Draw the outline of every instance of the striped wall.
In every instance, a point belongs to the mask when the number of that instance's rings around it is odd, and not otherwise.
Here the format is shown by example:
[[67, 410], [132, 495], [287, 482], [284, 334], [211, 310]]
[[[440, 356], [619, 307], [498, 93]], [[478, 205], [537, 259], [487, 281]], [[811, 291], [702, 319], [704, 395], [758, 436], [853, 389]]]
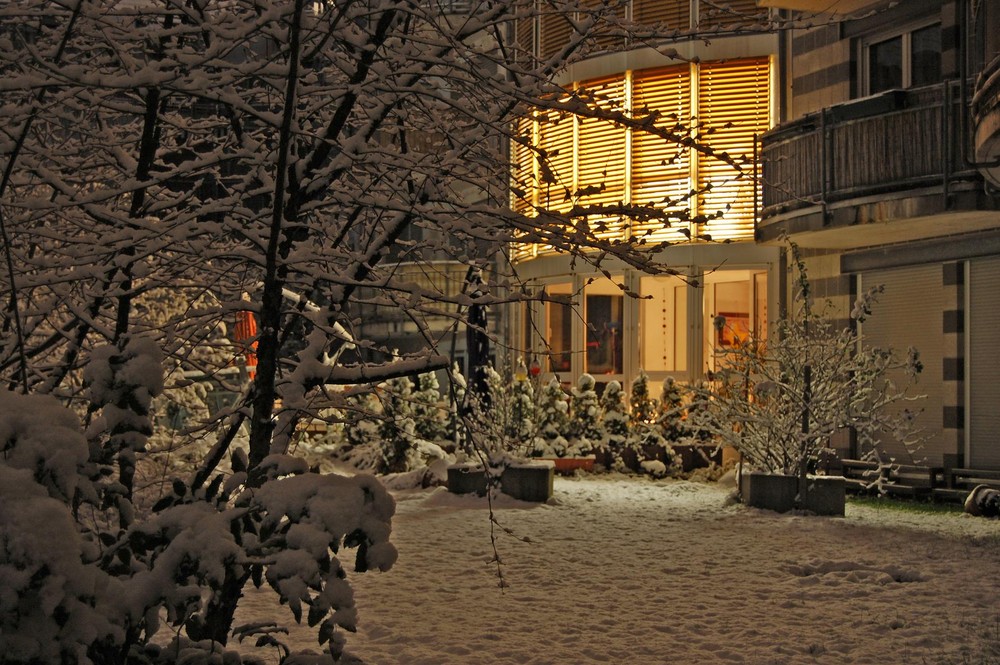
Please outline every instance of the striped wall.
[[790, 62], [784, 85], [788, 101], [785, 108], [791, 119], [861, 96], [863, 87], [858, 83], [861, 75], [860, 42], [886, 32], [887, 37], [901, 26], [914, 22], [938, 19], [942, 26], [942, 77], [946, 79], [957, 78], [959, 70], [959, 29], [958, 4], [952, 0], [908, 0], [900, 3], [882, 2], [875, 12], [854, 20], [825, 23], [814, 15], [797, 17], [806, 25], [789, 31], [787, 50]]
[[948, 467], [964, 466], [965, 434], [964, 430], [965, 414], [964, 381], [965, 357], [965, 262], [942, 263], [942, 326], [944, 355], [942, 359], [943, 403], [942, 465]]

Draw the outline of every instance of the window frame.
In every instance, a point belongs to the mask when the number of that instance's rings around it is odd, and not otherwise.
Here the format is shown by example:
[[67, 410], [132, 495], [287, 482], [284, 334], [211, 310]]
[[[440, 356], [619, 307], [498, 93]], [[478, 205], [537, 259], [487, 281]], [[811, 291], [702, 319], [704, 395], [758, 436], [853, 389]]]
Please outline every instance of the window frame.
[[[943, 29], [943, 24], [939, 16], [935, 16], [907, 23], [895, 30], [875, 33], [859, 39], [859, 59], [862, 71], [860, 96], [863, 97], [881, 93], [897, 88], [890, 88], [873, 92], [871, 88], [872, 79], [871, 52], [872, 47], [900, 36], [901, 40], [901, 82], [900, 89], [907, 89], [914, 87], [912, 82], [913, 78], [912, 63], [913, 54], [912, 47], [912, 37], [914, 33], [937, 25], [939, 32]], [[939, 63], [944, 49], [939, 49]]]

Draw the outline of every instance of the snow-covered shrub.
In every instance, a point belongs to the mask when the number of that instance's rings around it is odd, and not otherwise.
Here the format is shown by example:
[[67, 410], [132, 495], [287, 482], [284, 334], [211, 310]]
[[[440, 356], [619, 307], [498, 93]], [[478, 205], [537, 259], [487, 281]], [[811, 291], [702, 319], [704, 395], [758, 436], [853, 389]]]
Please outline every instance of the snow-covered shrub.
[[470, 403], [466, 406], [465, 428], [472, 444], [469, 454], [492, 467], [499, 468], [507, 464], [510, 459], [527, 456], [532, 444], [533, 423], [529, 420], [531, 412], [527, 413], [524, 402], [526, 388], [523, 384], [515, 390], [511, 385], [518, 382], [507, 369], [502, 373], [490, 365], [484, 368], [485, 383], [488, 391], [486, 404], [471, 393], [466, 396]]
[[687, 436], [687, 429], [684, 422], [685, 410], [684, 396], [678, 383], [673, 377], [667, 377], [663, 382], [656, 420], [660, 433], [667, 441], [677, 443]]
[[622, 469], [622, 464], [620, 456], [626, 445], [629, 437], [629, 418], [624, 401], [625, 395], [621, 385], [618, 381], [611, 381], [606, 384], [605, 389], [600, 397], [601, 415], [600, 425], [602, 433], [600, 450], [606, 453], [610, 460], [610, 465], [615, 468]]
[[121, 640], [123, 633], [103, 595], [114, 581], [95, 564], [100, 547], [73, 518], [73, 507], [83, 501], [96, 501], [87, 444], [75, 415], [47, 396], [24, 396], [0, 390], [0, 608], [0, 661], [7, 663], [88, 663], [88, 650], [97, 642]]
[[343, 445], [334, 452], [336, 456], [355, 468], [362, 470], [375, 471], [379, 469], [382, 462], [382, 452], [380, 428], [381, 420], [381, 403], [371, 391], [348, 396], [342, 416], [344, 420], [343, 433]]
[[412, 413], [416, 435], [421, 439], [432, 442], [444, 442], [447, 437], [447, 422], [445, 417], [448, 411], [445, 402], [442, 398], [439, 382], [436, 373], [429, 372], [418, 375], [417, 384], [412, 397]]
[[382, 462], [378, 469], [382, 472], [400, 472], [410, 469], [413, 461], [413, 452], [417, 445], [416, 427], [413, 416], [412, 398], [413, 384], [410, 378], [405, 376], [390, 380], [382, 385], [379, 393], [383, 408], [383, 420], [379, 431], [382, 447]]
[[[131, 343], [128, 354], [98, 353], [99, 366], [88, 372], [95, 396], [104, 397], [103, 421], [111, 424], [110, 433], [85, 439], [75, 415], [51, 397], [0, 394], [0, 661], [14, 663], [149, 664], [259, 662], [225, 650], [215, 636], [230, 633], [232, 612], [244, 583], [269, 584], [291, 608], [292, 618], [317, 627], [319, 643], [333, 656], [342, 652], [342, 631], [357, 628], [352, 589], [337, 554], [356, 547], [355, 571], [389, 570], [397, 555], [389, 539], [395, 502], [372, 476], [345, 477], [310, 473], [305, 461], [280, 454], [265, 458], [252, 482], [245, 452], [237, 447], [231, 455], [231, 474], [219, 474], [206, 485], [174, 479], [169, 492], [146, 513], [133, 513], [113, 464], [123, 451], [140, 453], [147, 422], [142, 411], [158, 383], [150, 349]], [[152, 643], [165, 622], [178, 637], [165, 648]]]
[[[752, 334], [737, 346], [716, 350], [720, 369], [715, 374], [713, 384], [699, 391], [700, 402], [688, 415], [695, 430], [710, 431], [722, 444], [734, 447], [754, 470], [804, 475], [829, 448], [830, 437], [843, 428], [852, 428], [862, 448], [878, 456], [879, 437], [893, 437], [912, 449], [912, 414], [901, 406], [909, 399], [905, 385], [897, 385], [894, 374], [907, 383], [922, 369], [915, 349], [903, 355], [891, 349], [862, 346], [853, 328], [836, 329], [825, 316], [813, 311], [804, 267], [793, 245], [799, 277], [795, 311], [787, 318], [777, 321], [773, 332], [766, 340]], [[867, 316], [878, 292], [877, 288], [862, 296], [851, 315], [855, 318]], [[717, 326], [728, 325], [722, 317], [717, 317]]]
[[565, 437], [569, 423], [569, 402], [565, 392], [557, 379], [553, 377], [540, 388], [538, 395], [538, 400], [536, 414], [536, 425], [537, 431], [534, 447], [534, 453], [539, 456], [560, 457], [579, 453]]
[[581, 452], [589, 452], [600, 444], [603, 436], [600, 426], [600, 405], [599, 398], [595, 389], [597, 381], [589, 374], [585, 373], [580, 376], [576, 387], [571, 389], [570, 404], [570, 419], [568, 425], [568, 434], [573, 446]]
[[633, 427], [649, 425], [656, 421], [657, 409], [657, 400], [651, 396], [649, 388], [649, 377], [641, 368], [631, 383], [631, 390], [629, 398], [629, 412]]
[[634, 456], [638, 470], [660, 478], [668, 474], [668, 470], [680, 466], [680, 459], [663, 435], [660, 424], [659, 402], [651, 396], [649, 389], [649, 376], [641, 369], [631, 384], [630, 405], [630, 422], [627, 438], [620, 455], [627, 450], [629, 455]]

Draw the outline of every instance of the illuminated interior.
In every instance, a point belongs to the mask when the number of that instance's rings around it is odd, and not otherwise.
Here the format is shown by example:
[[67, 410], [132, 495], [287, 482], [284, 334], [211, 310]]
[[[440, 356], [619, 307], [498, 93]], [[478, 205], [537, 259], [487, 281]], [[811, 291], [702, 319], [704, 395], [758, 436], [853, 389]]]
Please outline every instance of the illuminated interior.
[[[684, 242], [706, 236], [714, 241], [752, 240], [755, 197], [759, 193], [754, 186], [754, 137], [770, 128], [770, 58], [754, 57], [625, 72], [603, 78], [577, 82], [569, 89], [593, 101], [602, 109], [641, 119], [655, 113], [654, 127], [693, 139], [708, 150], [699, 150], [603, 119], [572, 117], [552, 111], [540, 111], [519, 123], [517, 140], [512, 143], [512, 208], [530, 216], [544, 210], [566, 215], [574, 206], [630, 204], [684, 212], [687, 218], [708, 218], [702, 223], [676, 220], [668, 224], [590, 214], [584, 219], [595, 236], [617, 239], [640, 238], [650, 241]], [[555, 252], [553, 247], [524, 243], [514, 248], [512, 257], [516, 262]], [[737, 166], [720, 157], [724, 152]]]
[[[529, 360], [538, 363], [543, 373], [555, 375], [567, 384], [586, 371], [602, 383], [614, 380], [627, 384], [642, 369], [656, 382], [669, 376], [683, 380], [701, 379], [716, 368], [716, 353], [746, 341], [752, 332], [759, 340], [767, 336], [769, 272], [775, 270], [772, 262], [761, 252], [758, 265], [741, 268], [700, 270], [694, 267], [684, 276], [647, 275], [635, 270], [626, 270], [606, 276], [582, 274], [555, 276], [535, 282], [542, 297], [520, 307], [523, 337], [515, 347], [525, 350]], [[638, 294], [638, 298], [626, 295], [621, 285]], [[716, 325], [720, 316], [726, 322], [720, 327]]]

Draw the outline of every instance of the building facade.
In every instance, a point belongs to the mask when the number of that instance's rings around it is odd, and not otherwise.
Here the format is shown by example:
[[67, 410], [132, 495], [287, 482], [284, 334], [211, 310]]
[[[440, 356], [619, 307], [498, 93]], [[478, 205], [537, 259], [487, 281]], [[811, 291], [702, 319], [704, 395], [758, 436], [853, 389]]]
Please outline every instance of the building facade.
[[[644, 23], [666, 22], [678, 35], [655, 43], [607, 39], [598, 50], [564, 70], [560, 83], [567, 91], [581, 92], [608, 112], [632, 117], [656, 110], [656, 127], [671, 130], [710, 148], [707, 152], [681, 142], [673, 145], [603, 118], [564, 117], [544, 110], [526, 119], [512, 148], [513, 208], [528, 215], [541, 209], [573, 218], [574, 210], [617, 206], [663, 206], [678, 211], [678, 219], [667, 226], [608, 212], [573, 219], [593, 235], [614, 241], [668, 242], [655, 260], [678, 274], [653, 276], [613, 260], [603, 261], [600, 270], [552, 246], [526, 243], [513, 246], [510, 258], [518, 283], [537, 299], [514, 308], [509, 318], [510, 346], [544, 373], [573, 384], [583, 372], [593, 375], [600, 384], [616, 379], [626, 386], [643, 369], [655, 382], [669, 376], [690, 382], [705, 376], [713, 367], [714, 351], [747, 331], [766, 331], [768, 312], [777, 304], [780, 250], [754, 243], [755, 213], [760, 201], [755, 175], [755, 138], [769, 129], [776, 119], [775, 95], [777, 35], [761, 28], [769, 13], [752, 0], [722, 3], [697, 0], [632, 0], [622, 8], [628, 18]], [[571, 28], [564, 17], [540, 15], [516, 26], [518, 46], [544, 59], [568, 40]], [[720, 332], [711, 323], [717, 315], [725, 315], [728, 325]]]
[[[762, 138], [761, 153], [764, 198], [757, 233], [762, 245], [778, 245], [786, 233], [805, 253], [815, 296], [831, 301], [846, 325], [853, 298], [874, 285], [885, 286], [873, 316], [859, 327], [866, 344], [918, 349], [924, 368], [914, 389], [925, 398], [913, 404], [924, 439], [918, 450], [890, 446], [887, 452], [898, 462], [1000, 469], [1000, 353], [1000, 202], [997, 187], [1000, 145], [1000, 8], [997, 3], [974, 0], [915, 0], [907, 2], [772, 0], [787, 28], [780, 33], [780, 123]], [[846, 442], [841, 454], [854, 457], [861, 453]]]

